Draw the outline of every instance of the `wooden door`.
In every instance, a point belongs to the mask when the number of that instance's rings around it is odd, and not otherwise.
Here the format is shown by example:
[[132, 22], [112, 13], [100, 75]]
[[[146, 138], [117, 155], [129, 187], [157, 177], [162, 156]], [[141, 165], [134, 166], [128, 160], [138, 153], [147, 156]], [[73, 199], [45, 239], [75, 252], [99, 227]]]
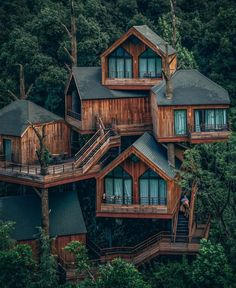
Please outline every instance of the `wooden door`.
[[4, 151], [5, 161], [11, 162], [12, 160], [12, 144], [10, 139], [3, 139], [3, 145]]

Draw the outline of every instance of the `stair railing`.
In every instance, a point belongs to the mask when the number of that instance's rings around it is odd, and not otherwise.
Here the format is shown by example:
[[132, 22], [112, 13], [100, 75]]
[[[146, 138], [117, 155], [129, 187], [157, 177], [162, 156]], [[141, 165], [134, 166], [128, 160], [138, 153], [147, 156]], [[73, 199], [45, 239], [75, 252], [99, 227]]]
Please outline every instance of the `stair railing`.
[[79, 163], [84, 156], [84, 154], [94, 143], [95, 142], [99, 139], [102, 134], [102, 130], [100, 128], [85, 144], [75, 155], [74, 158], [76, 163]]
[[[94, 153], [82, 167], [83, 173], [84, 173], [90, 168], [87, 168], [91, 165], [91, 161], [92, 163], [96, 157], [100, 152], [101, 147], [105, 144], [105, 143], [110, 141], [110, 139], [112, 132], [111, 130], [108, 130], [99, 141], [99, 142], [97, 143], [102, 144], [98, 150]], [[92, 152], [94, 150], [91, 150], [91, 154]], [[95, 149], [96, 145], [94, 148]]]
[[[176, 238], [177, 227], [178, 223], [178, 216], [180, 208], [181, 193], [180, 192], [178, 197], [177, 197], [175, 205], [173, 211], [174, 216], [172, 228], [173, 238], [173, 242], [175, 242]], [[176, 193], [178, 192], [176, 191], [175, 191]], [[177, 191], [177, 188], [176, 189]]]
[[193, 234], [194, 218], [194, 212], [195, 202], [195, 198], [197, 190], [197, 183], [194, 183], [192, 187], [191, 196], [189, 211], [189, 222], [188, 226], [189, 232], [189, 242], [191, 242]]

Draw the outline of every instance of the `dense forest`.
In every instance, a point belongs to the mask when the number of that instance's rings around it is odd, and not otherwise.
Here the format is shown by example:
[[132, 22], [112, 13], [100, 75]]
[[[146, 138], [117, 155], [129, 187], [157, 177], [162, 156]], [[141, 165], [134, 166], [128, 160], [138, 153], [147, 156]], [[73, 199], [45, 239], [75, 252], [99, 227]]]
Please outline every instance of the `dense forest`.
[[[15, 0], [11, 1], [3, 0], [0, 4], [0, 108], [13, 99], [12, 93], [18, 94], [19, 63], [25, 66], [26, 91], [32, 84], [33, 86], [29, 94], [30, 99], [56, 113], [63, 114], [65, 84], [68, 78], [68, 71], [65, 64], [70, 64], [70, 59], [66, 50], [70, 50], [70, 40], [64, 26], [70, 27], [70, 6], [68, 0], [55, 1], [51, 0]], [[182, 48], [178, 56], [191, 58], [189, 66], [196, 67], [204, 74], [221, 85], [229, 91], [234, 106], [236, 101], [235, 88], [235, 40], [236, 22], [235, 17], [236, 5], [234, 0], [212, 0], [208, 1], [198, 0], [190, 1], [178, 0], [176, 9], [178, 36], [178, 41]], [[169, 1], [163, 0], [114, 0], [108, 1], [100, 0], [75, 1], [75, 13], [77, 18], [78, 66], [94, 66], [99, 65], [101, 53], [115, 40], [119, 37], [133, 25], [147, 24], [152, 29], [166, 40], [170, 41], [171, 37], [170, 28], [171, 18]]]
[[[99, 268], [99, 279], [91, 277], [91, 268], [84, 248], [78, 249], [76, 242], [67, 248], [76, 255], [78, 270], [86, 274], [87, 279], [75, 287], [118, 287], [142, 288], [169, 287], [235, 287], [236, 260], [236, 139], [234, 131], [229, 143], [202, 144], [186, 151], [179, 184], [186, 190], [191, 189], [193, 182], [198, 182], [197, 208], [199, 215], [211, 214], [211, 222], [210, 241], [203, 240], [199, 255], [194, 259], [161, 259], [140, 269], [141, 274], [132, 265], [117, 259], [110, 265], [105, 265]], [[0, 109], [19, 96], [19, 64], [24, 65], [25, 82], [30, 100], [62, 116], [64, 112], [64, 91], [68, 76], [70, 41], [65, 27], [70, 27], [70, 0], [0, 0]], [[236, 131], [236, 61], [235, 56], [236, 2], [232, 0], [177, 0], [176, 7], [179, 68], [196, 68], [205, 75], [228, 90], [232, 101], [230, 118], [231, 130]], [[166, 0], [75, 0], [75, 13], [77, 21], [78, 66], [100, 66], [100, 54], [133, 25], [146, 24], [158, 34], [171, 43], [172, 37], [170, 3]], [[4, 287], [63, 287], [58, 278], [55, 262], [49, 251], [49, 241], [41, 234], [42, 252], [39, 264], [34, 262], [30, 249], [26, 246], [16, 246], [9, 236], [13, 224], [0, 223], [0, 265], [1, 269], [0, 282], [6, 283]], [[14, 280], [8, 281], [14, 275]], [[70, 283], [64, 285], [70, 288]]]

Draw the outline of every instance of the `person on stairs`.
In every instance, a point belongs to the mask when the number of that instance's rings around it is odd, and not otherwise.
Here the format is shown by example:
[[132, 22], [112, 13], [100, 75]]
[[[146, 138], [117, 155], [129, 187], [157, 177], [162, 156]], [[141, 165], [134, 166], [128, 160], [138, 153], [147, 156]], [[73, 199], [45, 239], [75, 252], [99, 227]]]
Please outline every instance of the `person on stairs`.
[[186, 195], [183, 195], [181, 199], [181, 202], [180, 211], [183, 212], [184, 215], [187, 219], [189, 215], [189, 207], [190, 209], [189, 201]]

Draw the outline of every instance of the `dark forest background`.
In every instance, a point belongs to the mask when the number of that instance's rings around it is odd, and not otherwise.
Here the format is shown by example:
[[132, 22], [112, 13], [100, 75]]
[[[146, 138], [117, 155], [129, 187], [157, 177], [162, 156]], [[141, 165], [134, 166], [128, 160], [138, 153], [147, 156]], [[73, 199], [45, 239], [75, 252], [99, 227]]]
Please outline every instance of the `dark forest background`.
[[[70, 41], [63, 25], [70, 27], [70, 8], [68, 0], [0, 0], [0, 108], [14, 99], [9, 90], [18, 96], [19, 92], [19, 64], [23, 64], [25, 69], [26, 91], [32, 83], [33, 87], [28, 98], [56, 113], [63, 115], [64, 107], [64, 90], [69, 71], [65, 68], [65, 63], [70, 64], [70, 60], [64, 48], [70, 49]], [[176, 11], [179, 42], [185, 53], [185, 57], [190, 57], [196, 68], [229, 91], [233, 106], [236, 105], [235, 84], [236, 74], [235, 70], [236, 24], [236, 2], [232, 0], [177, 0], [177, 7]], [[115, 40], [132, 26], [146, 24], [166, 40], [171, 40], [171, 18], [169, 0], [76, 0], [75, 5], [75, 14], [77, 18], [78, 66], [94, 66], [100, 64], [100, 54]]]

